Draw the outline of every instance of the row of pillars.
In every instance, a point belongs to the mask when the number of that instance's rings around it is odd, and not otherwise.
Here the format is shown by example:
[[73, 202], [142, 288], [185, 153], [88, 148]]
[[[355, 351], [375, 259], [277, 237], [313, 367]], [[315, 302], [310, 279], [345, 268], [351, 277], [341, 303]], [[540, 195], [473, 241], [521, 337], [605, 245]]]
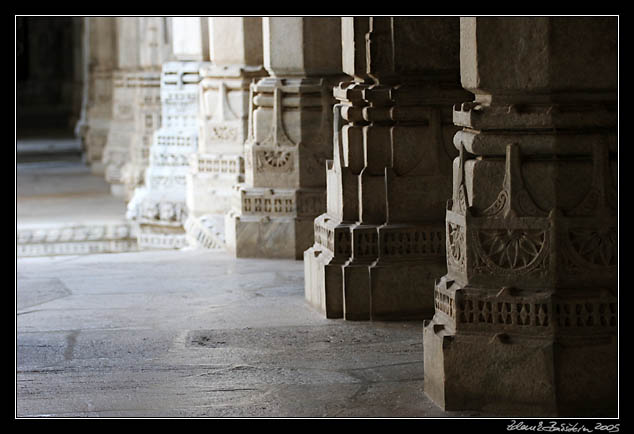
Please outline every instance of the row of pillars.
[[327, 317], [354, 320], [426, 319], [424, 334], [425, 393], [446, 410], [469, 409], [516, 416], [615, 415], [618, 381], [617, 316], [617, 155], [618, 23], [615, 17], [277, 17], [149, 18], [87, 18], [91, 48], [90, 94], [84, 138], [89, 161], [129, 203], [128, 216], [139, 225], [139, 243], [148, 247], [223, 246], [239, 257], [276, 257], [304, 259], [306, 299]]

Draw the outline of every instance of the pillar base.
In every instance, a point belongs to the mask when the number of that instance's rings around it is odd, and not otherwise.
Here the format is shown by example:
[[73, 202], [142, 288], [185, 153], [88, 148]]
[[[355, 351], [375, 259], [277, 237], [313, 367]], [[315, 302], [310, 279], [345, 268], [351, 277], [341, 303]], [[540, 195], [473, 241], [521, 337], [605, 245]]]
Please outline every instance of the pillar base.
[[541, 336], [508, 334], [453, 332], [446, 329], [444, 325], [432, 320], [425, 325], [423, 338], [424, 348], [424, 389], [427, 396], [445, 411], [478, 411], [488, 414], [513, 417], [617, 417], [617, 344], [615, 335], [600, 335]]
[[364, 225], [342, 222], [323, 213], [315, 221], [315, 244], [305, 252], [305, 297], [310, 304], [330, 318], [343, 318], [350, 320], [419, 320], [432, 318], [434, 311], [433, 295], [435, 276], [446, 274], [446, 260], [444, 254], [444, 239], [437, 225], [429, 224], [406, 225], [402, 224], [388, 224], [380, 226]]
[[343, 318], [343, 275], [342, 264], [335, 261], [329, 251], [318, 244], [316, 244], [304, 252], [305, 297], [308, 303], [329, 319]]
[[381, 263], [376, 263], [369, 267], [372, 306], [371, 315], [373, 320], [419, 320], [431, 318], [434, 313], [433, 290], [434, 276], [441, 275], [446, 272], [446, 261], [438, 259], [421, 262]]
[[305, 275], [305, 297], [308, 302], [328, 318], [343, 318], [347, 320], [419, 320], [432, 318], [434, 312], [433, 295], [433, 275], [445, 273], [445, 265], [442, 261], [426, 263], [401, 262], [397, 263], [356, 263], [349, 261], [345, 263], [337, 263], [330, 251], [319, 244], [316, 244], [304, 253]]
[[289, 217], [248, 216], [239, 215], [233, 211], [225, 216], [225, 237], [227, 249], [237, 257], [252, 258], [269, 258], [302, 259], [304, 250], [312, 243], [313, 231], [313, 220]]

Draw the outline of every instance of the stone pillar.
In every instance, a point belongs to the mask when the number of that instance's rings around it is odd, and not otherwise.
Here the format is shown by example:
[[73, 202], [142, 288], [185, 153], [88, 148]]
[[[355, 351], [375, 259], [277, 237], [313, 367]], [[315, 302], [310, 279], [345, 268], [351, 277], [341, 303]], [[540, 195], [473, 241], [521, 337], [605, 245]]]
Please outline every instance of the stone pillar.
[[117, 68], [113, 71], [112, 82], [112, 116], [103, 153], [103, 159], [105, 178], [111, 187], [111, 193], [116, 196], [124, 197], [125, 192], [122, 169], [129, 159], [131, 143], [135, 129], [136, 93], [138, 85], [139, 49], [138, 50], [139, 40], [138, 18], [132, 17], [116, 17], [117, 57]]
[[136, 188], [133, 196], [128, 205], [127, 217], [136, 223], [139, 248], [143, 249], [152, 248], [180, 248], [187, 245], [183, 225], [187, 215], [185, 202], [186, 190], [186, 174], [189, 167], [189, 156], [198, 149], [198, 125], [197, 125], [199, 73], [200, 68], [208, 63], [208, 42], [207, 18], [195, 17], [172, 17], [173, 56], [178, 60], [164, 63], [162, 68], [160, 94], [161, 100], [162, 120], [161, 127], [154, 132], [150, 153], [149, 164], [145, 172], [144, 184]]
[[252, 81], [267, 75], [263, 67], [262, 32], [262, 17], [210, 17], [209, 22], [209, 39], [211, 64], [201, 69], [199, 120], [200, 144], [198, 152], [190, 156], [190, 170], [187, 176], [187, 206], [189, 215], [185, 226], [190, 245], [207, 248], [224, 248], [224, 215], [230, 209], [233, 186], [244, 180], [244, 144], [248, 131], [249, 99], [249, 86]]
[[85, 110], [85, 120], [80, 132], [84, 146], [84, 158], [94, 174], [104, 174], [103, 153], [107, 140], [113, 112], [113, 72], [117, 64], [117, 45], [116, 18], [108, 17], [85, 17], [85, 30], [87, 38], [88, 70], [87, 95], [84, 96], [86, 101]]
[[250, 114], [250, 135], [245, 145], [245, 182], [237, 186], [233, 196], [232, 210], [225, 218], [225, 229], [227, 249], [239, 257], [273, 257], [302, 259], [303, 251], [313, 243], [313, 219], [325, 210], [325, 161], [332, 149], [332, 86], [342, 78], [340, 18], [273, 17], [263, 19], [264, 65], [270, 75], [251, 85]]
[[305, 252], [305, 294], [308, 301], [328, 317], [355, 320], [413, 319], [433, 316], [433, 278], [445, 272], [444, 239], [444, 203], [451, 193], [451, 162], [456, 153], [451, 144], [456, 129], [451, 120], [451, 105], [468, 95], [459, 85], [459, 18], [368, 17], [342, 18], [343, 57], [344, 71], [354, 78], [333, 89], [338, 102], [335, 108], [335, 138], [333, 160], [328, 162], [327, 212], [314, 220], [315, 244]]
[[136, 187], [143, 185], [145, 170], [149, 164], [149, 152], [154, 133], [161, 125], [161, 99], [160, 95], [161, 69], [163, 64], [171, 59], [171, 52], [170, 19], [166, 17], [138, 17], [139, 40], [137, 48], [139, 52], [139, 67], [136, 73], [137, 82], [134, 109], [134, 131], [131, 138], [129, 159], [122, 170], [122, 174], [124, 185], [124, 196], [127, 202], [131, 199]]
[[461, 18], [461, 74], [463, 87], [475, 94], [475, 100], [454, 106], [454, 123], [463, 129], [454, 136], [454, 145], [461, 151], [453, 166], [453, 195], [446, 210], [447, 274], [435, 284], [435, 316], [424, 328], [425, 393], [445, 410], [480, 410], [492, 414], [522, 416], [616, 417], [617, 407], [617, 146], [617, 19], [609, 17], [501, 18], [500, 17]]

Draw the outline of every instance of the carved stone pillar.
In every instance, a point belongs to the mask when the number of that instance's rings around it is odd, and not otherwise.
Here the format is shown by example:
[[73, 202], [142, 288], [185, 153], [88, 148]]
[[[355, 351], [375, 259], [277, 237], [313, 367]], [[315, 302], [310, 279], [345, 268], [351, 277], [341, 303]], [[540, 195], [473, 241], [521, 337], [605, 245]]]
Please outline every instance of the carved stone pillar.
[[136, 94], [138, 83], [139, 52], [138, 48], [139, 38], [138, 19], [130, 17], [117, 17], [116, 22], [117, 46], [117, 68], [113, 71], [112, 82], [112, 116], [103, 153], [103, 163], [105, 167], [105, 179], [111, 186], [112, 195], [123, 197], [125, 193], [122, 174], [123, 167], [129, 159], [130, 149], [135, 128], [135, 114]]
[[180, 248], [187, 245], [183, 225], [187, 215], [185, 202], [186, 190], [186, 175], [189, 165], [189, 156], [198, 149], [198, 127], [197, 123], [199, 70], [208, 58], [208, 43], [207, 19], [198, 17], [173, 17], [172, 28], [173, 55], [178, 60], [164, 63], [162, 68], [160, 94], [161, 99], [162, 121], [160, 128], [154, 132], [150, 152], [149, 165], [145, 171], [145, 179], [143, 185], [137, 186], [128, 205], [127, 217], [135, 222], [137, 226], [138, 246], [143, 249], [154, 248]]
[[262, 19], [258, 17], [211, 17], [209, 23], [211, 64], [201, 69], [199, 120], [200, 145], [198, 152], [190, 156], [190, 170], [187, 176], [187, 206], [189, 214], [185, 227], [190, 245], [208, 248], [224, 248], [224, 214], [230, 210], [233, 186], [244, 180], [244, 144], [248, 131], [249, 86], [252, 81], [267, 75], [263, 67], [262, 40]]
[[425, 393], [446, 410], [480, 410], [499, 415], [599, 417], [616, 416], [617, 402], [617, 100], [617, 19], [604, 17], [510, 18], [461, 18], [461, 71], [463, 88], [475, 93], [475, 101], [454, 106], [454, 123], [462, 128], [453, 139], [461, 154], [454, 162], [453, 195], [446, 212], [447, 260], [448, 272], [435, 285], [435, 314], [424, 330]]
[[171, 50], [170, 21], [168, 17], [138, 17], [139, 40], [137, 48], [139, 52], [139, 67], [136, 74], [137, 83], [134, 110], [134, 132], [131, 139], [129, 159], [122, 170], [122, 174], [124, 185], [124, 196], [127, 202], [131, 199], [136, 187], [143, 185], [145, 170], [149, 164], [149, 152], [154, 133], [161, 126], [161, 99], [160, 95], [161, 69], [163, 64], [171, 59]]
[[117, 64], [117, 47], [116, 18], [108, 17], [85, 17], [85, 31], [87, 32], [89, 60], [89, 70], [88, 74], [86, 114], [85, 126], [82, 137], [85, 148], [85, 159], [94, 174], [104, 174], [104, 166], [102, 161], [104, 148], [107, 140], [113, 113], [113, 72]]
[[433, 277], [445, 273], [443, 205], [451, 193], [451, 162], [455, 152], [450, 141], [456, 130], [451, 120], [451, 105], [457, 100], [467, 97], [459, 82], [459, 18], [413, 18], [365, 17], [342, 19], [344, 71], [353, 77], [353, 81], [343, 82], [333, 90], [338, 103], [335, 109], [335, 134], [334, 157], [328, 164], [328, 209], [314, 221], [315, 244], [304, 253], [306, 299], [328, 317], [354, 320], [419, 318], [433, 315]]
[[301, 259], [304, 250], [313, 243], [312, 222], [325, 208], [325, 179], [324, 164], [332, 146], [332, 86], [342, 78], [340, 18], [314, 18], [276, 17], [263, 19], [264, 66], [271, 75], [251, 85], [250, 114], [250, 134], [245, 145], [245, 182], [238, 185], [234, 192], [232, 209], [225, 219], [226, 247], [238, 257], [277, 257]]

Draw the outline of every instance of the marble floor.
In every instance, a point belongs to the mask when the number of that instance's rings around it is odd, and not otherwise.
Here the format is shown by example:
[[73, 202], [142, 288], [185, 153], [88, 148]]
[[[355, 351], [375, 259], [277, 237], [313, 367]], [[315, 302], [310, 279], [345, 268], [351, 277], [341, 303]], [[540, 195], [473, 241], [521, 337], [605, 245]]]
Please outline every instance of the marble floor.
[[16, 259], [16, 411], [18, 417], [408, 417], [445, 417], [453, 415], [440, 410], [423, 394], [422, 322], [375, 323], [325, 319], [306, 304], [303, 294], [303, 266], [300, 261], [235, 259], [222, 252], [187, 250], [28, 258]]
[[[175, 250], [32, 257], [16, 257], [15, 294], [16, 417], [121, 417], [342, 418], [436, 418], [480, 416], [474, 413], [446, 413], [434, 405], [423, 393], [422, 322], [350, 322], [326, 319], [307, 304], [304, 298], [303, 263], [295, 260], [237, 259], [221, 251], [187, 249]], [[63, 159], [21, 158], [16, 165], [16, 227], [123, 219], [125, 203], [109, 195], [107, 184], [73, 156], [71, 145]]]

